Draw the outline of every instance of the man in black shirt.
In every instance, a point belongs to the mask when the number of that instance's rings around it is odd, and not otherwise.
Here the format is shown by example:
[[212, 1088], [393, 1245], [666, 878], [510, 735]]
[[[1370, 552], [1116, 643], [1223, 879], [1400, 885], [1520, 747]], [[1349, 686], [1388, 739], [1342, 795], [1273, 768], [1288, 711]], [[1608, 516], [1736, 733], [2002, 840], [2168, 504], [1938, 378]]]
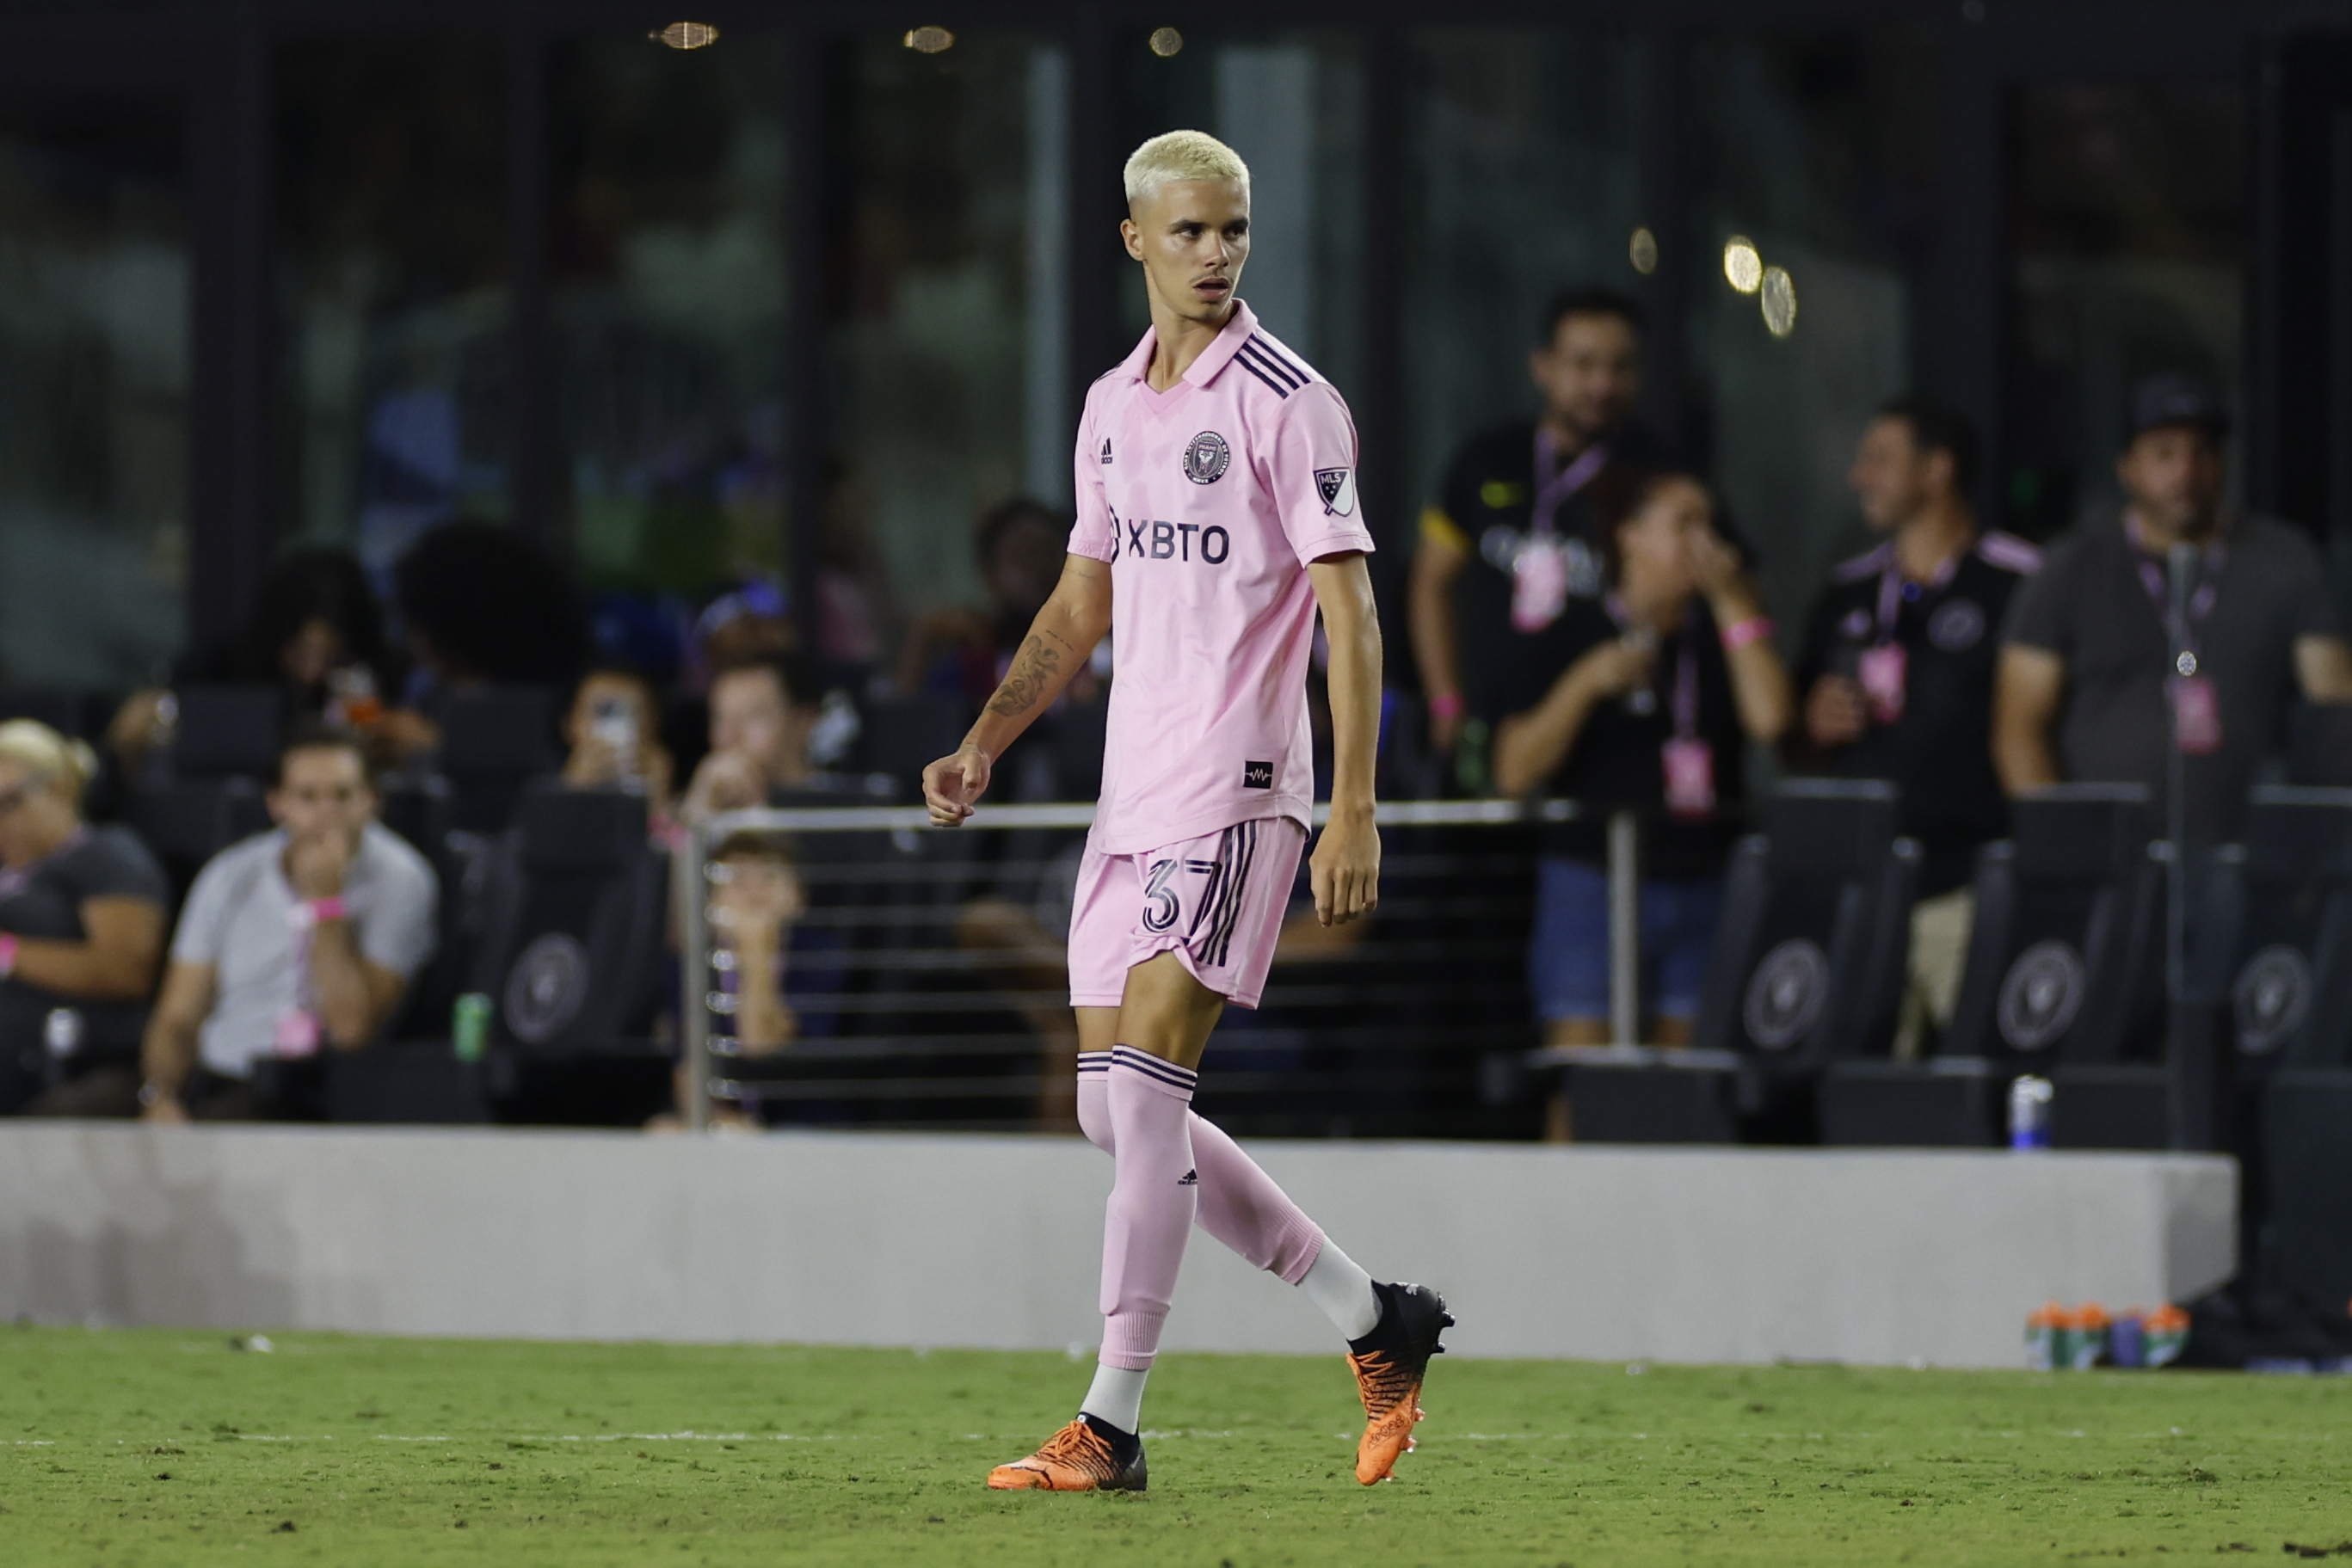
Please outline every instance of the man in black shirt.
[[1901, 789], [1904, 831], [1920, 842], [1924, 857], [1911, 947], [1911, 979], [1896, 1045], [1898, 1055], [1916, 1055], [1925, 1026], [1948, 1024], [1955, 1003], [1974, 905], [1969, 885], [1976, 849], [2005, 831], [2005, 802], [1993, 768], [1990, 747], [1991, 704], [1999, 632], [2013, 592], [2041, 562], [2034, 548], [2003, 532], [1979, 533], [1966, 499], [1976, 467], [1977, 436], [1962, 415], [1927, 398], [1906, 397], [1885, 403], [1864, 432], [1849, 480], [1866, 524], [1885, 541], [1838, 567], [1809, 619], [1798, 671], [1805, 714], [1790, 761], [1843, 777], [1888, 779]]
[[[2326, 569], [2306, 534], [2286, 523], [2231, 514], [2223, 505], [2225, 415], [2212, 390], [2188, 377], [2161, 374], [2135, 387], [2116, 475], [2127, 502], [2122, 515], [2089, 517], [2051, 544], [2044, 569], [2019, 596], [2004, 635], [1996, 702], [1996, 763], [2011, 795], [2063, 780], [2143, 782], [2163, 810], [2174, 744], [2186, 753], [2187, 828], [2191, 840], [2215, 841], [2236, 830], [2255, 770], [2277, 747], [2291, 696], [2316, 703], [2352, 703], [2352, 659], [2329, 603]], [[2195, 547], [2187, 626], [2170, 627], [2169, 549], [2178, 542]]]
[[[1513, 635], [1537, 632], [1559, 617], [1569, 599], [1599, 599], [1601, 558], [1586, 495], [1592, 481], [1612, 466], [1667, 466], [1662, 445], [1630, 417], [1640, 391], [1641, 318], [1633, 302], [1603, 289], [1580, 289], [1557, 295], [1543, 316], [1541, 340], [1529, 354], [1529, 372], [1545, 402], [1539, 421], [1518, 420], [1482, 432], [1463, 447], [1448, 468], [1437, 502], [1423, 513], [1411, 576], [1409, 611], [1415, 656], [1429, 710], [1431, 745], [1440, 756], [1454, 752], [1466, 719], [1465, 696], [1495, 679], [1495, 661], [1509, 657]], [[1485, 747], [1475, 742], [1463, 752], [1483, 775]], [[1465, 785], [1484, 789], [1486, 779], [1473, 776]]]

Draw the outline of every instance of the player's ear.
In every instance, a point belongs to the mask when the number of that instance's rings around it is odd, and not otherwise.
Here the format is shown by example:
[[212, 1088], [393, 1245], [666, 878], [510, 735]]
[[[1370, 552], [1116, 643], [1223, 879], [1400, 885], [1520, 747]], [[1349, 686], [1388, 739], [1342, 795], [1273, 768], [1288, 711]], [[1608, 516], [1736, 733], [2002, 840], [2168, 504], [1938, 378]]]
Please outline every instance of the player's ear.
[[1140, 230], [1134, 219], [1130, 217], [1121, 220], [1119, 226], [1123, 247], [1131, 259], [1141, 261]]

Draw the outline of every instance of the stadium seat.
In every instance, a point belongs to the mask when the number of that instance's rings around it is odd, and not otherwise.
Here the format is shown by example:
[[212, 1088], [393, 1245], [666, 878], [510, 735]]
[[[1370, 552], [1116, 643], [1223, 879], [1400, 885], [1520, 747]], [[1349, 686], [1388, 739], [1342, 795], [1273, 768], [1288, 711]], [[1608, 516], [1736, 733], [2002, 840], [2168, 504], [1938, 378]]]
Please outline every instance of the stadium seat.
[[971, 710], [961, 699], [932, 692], [919, 692], [905, 696], [883, 699], [863, 705], [862, 724], [853, 754], [856, 771], [888, 775], [903, 791], [913, 792], [926, 766], [957, 748], [971, 721]]
[[267, 781], [274, 775], [283, 721], [282, 695], [275, 685], [184, 685], [175, 692], [178, 714], [172, 752], [172, 773], [179, 779], [243, 778]]
[[451, 828], [462, 831], [489, 834], [503, 831], [514, 819], [517, 804], [530, 782], [560, 769], [556, 728], [557, 694], [541, 686], [487, 687], [450, 694], [436, 712], [442, 734], [438, 770], [449, 781]]
[[323, 1106], [328, 1120], [335, 1123], [436, 1124], [484, 1124], [492, 1120], [485, 1063], [456, 1060], [446, 1040], [413, 1043], [382, 1043], [356, 1052], [328, 1052], [323, 1059]]
[[95, 694], [53, 688], [0, 687], [0, 722], [17, 719], [36, 720], [68, 737], [89, 738], [103, 731], [106, 717], [102, 704]]
[[205, 863], [221, 851], [271, 826], [265, 801], [266, 789], [260, 781], [248, 777], [174, 779], [134, 792], [129, 803], [130, 823], [166, 869], [177, 897], [184, 895]]
[[645, 799], [625, 792], [541, 788], [526, 794], [488, 871], [481, 948], [476, 956], [472, 988], [490, 996], [496, 1008], [493, 1039], [525, 1056], [554, 1057], [628, 1048], [642, 1040], [656, 1004], [663, 945], [667, 857], [648, 844]]
[[1749, 1124], [1811, 1121], [1812, 1081], [1832, 1062], [1885, 1049], [1896, 1022], [1918, 860], [1916, 845], [1898, 836], [1898, 791], [1884, 781], [1807, 779], [1790, 782], [1764, 805], [1761, 832], [1738, 846], [1727, 878], [1724, 908], [1690, 1051], [1653, 1058], [1603, 1051], [1579, 1051], [1568, 1066], [1564, 1083], [1579, 1140], [1723, 1142], [1736, 1117]]
[[2021, 1073], [2048, 1074], [2060, 1086], [2053, 1113], [2053, 1142], [2080, 1147], [2164, 1147], [2171, 1144], [2170, 1081], [2163, 1067], [2164, 863], [2151, 853], [2147, 791], [2139, 786], [2084, 785], [2057, 787], [2016, 803], [2012, 841], [1986, 846], [1977, 865], [1975, 921], [1955, 1016], [1935, 1058], [1922, 1064], [1845, 1063], [1833, 1068], [1822, 1084], [1822, 1120], [1824, 1142], [1844, 1145], [1922, 1141], [1981, 1144], [1998, 1140], [2008, 1083]]

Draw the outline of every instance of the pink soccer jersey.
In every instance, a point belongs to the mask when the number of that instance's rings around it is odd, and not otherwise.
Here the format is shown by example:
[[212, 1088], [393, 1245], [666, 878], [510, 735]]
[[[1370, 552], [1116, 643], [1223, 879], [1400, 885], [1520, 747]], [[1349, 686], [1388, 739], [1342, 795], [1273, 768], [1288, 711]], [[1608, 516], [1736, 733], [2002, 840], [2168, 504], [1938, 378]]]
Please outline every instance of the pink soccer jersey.
[[1358, 505], [1356, 434], [1343, 401], [1328, 382], [1261, 328], [1245, 304], [1238, 303], [1228, 326], [1167, 392], [1153, 392], [1145, 378], [1156, 344], [1152, 333], [1087, 392], [1076, 454], [1077, 516], [1068, 549], [1113, 567], [1113, 676], [1101, 799], [1091, 842], [1107, 853], [1145, 852], [1250, 820], [1281, 815], [1307, 824], [1314, 789], [1305, 691], [1317, 608], [1305, 565], [1327, 555], [1373, 549]]

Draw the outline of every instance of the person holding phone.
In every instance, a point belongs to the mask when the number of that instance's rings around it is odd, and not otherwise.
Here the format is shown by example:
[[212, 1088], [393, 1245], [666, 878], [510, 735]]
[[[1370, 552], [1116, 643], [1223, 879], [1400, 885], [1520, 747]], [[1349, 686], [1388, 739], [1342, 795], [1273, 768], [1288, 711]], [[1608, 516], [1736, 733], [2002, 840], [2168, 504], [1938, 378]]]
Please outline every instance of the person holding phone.
[[1558, 618], [1533, 632], [1515, 632], [1512, 652], [1479, 705], [1495, 725], [1493, 768], [1499, 793], [1570, 798], [1588, 809], [1577, 821], [1546, 828], [1529, 957], [1530, 985], [1548, 1045], [1602, 1044], [1610, 1036], [1606, 816], [1624, 806], [1645, 814], [1640, 920], [1647, 1038], [1664, 1045], [1687, 1043], [1720, 910], [1722, 871], [1738, 831], [1748, 743], [1777, 743], [1793, 711], [1789, 680], [1739, 553], [1717, 532], [1711, 495], [1694, 476], [1668, 470], [1624, 470], [1597, 480], [1591, 497], [1605, 561], [1607, 591], [1598, 599], [1571, 599]]

